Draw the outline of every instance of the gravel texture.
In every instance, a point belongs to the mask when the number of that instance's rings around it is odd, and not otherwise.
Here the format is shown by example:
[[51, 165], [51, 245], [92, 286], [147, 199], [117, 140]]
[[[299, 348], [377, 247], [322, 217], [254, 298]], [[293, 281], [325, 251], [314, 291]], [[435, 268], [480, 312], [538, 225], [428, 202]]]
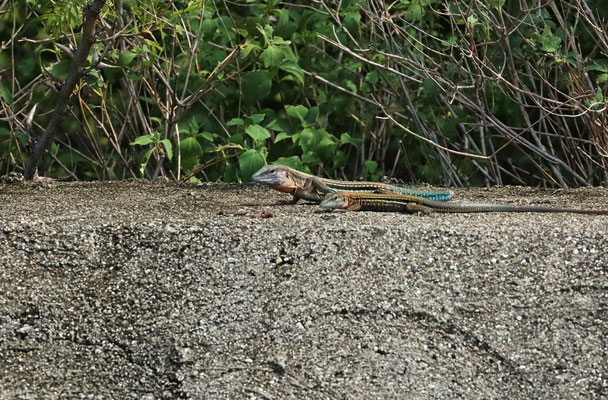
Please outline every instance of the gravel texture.
[[[311, 204], [279, 205], [287, 196], [253, 185], [147, 183], [134, 182], [0, 184], [0, 398], [192, 399], [379, 398], [422, 399], [599, 399], [608, 397], [608, 216], [521, 213], [408, 215], [385, 213], [328, 213]], [[605, 189], [549, 190], [507, 187], [503, 188], [456, 190], [456, 198], [468, 201], [608, 209], [608, 193]], [[249, 217], [266, 209], [275, 213], [269, 218]], [[249, 215], [230, 215], [241, 209]]]

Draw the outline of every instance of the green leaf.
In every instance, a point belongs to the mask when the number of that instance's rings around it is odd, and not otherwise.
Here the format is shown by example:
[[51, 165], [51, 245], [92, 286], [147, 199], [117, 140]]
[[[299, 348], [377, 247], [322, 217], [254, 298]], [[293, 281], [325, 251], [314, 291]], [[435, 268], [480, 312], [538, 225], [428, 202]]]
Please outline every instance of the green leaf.
[[281, 157], [276, 160], [273, 164], [279, 165], [283, 165], [299, 170], [304, 170], [303, 165], [300, 159], [296, 156], [292, 156], [290, 157]]
[[378, 163], [375, 161], [369, 160], [364, 162], [365, 166], [369, 173], [372, 174], [376, 171], [378, 167]]
[[259, 24], [255, 24], [257, 29], [261, 34], [264, 39], [265, 42], [268, 43], [270, 42], [270, 39], [273, 35], [273, 27], [267, 24], [263, 27]]
[[249, 126], [245, 129], [245, 131], [250, 137], [254, 139], [255, 142], [262, 142], [271, 136], [268, 130], [265, 128], [259, 125], [254, 124]]
[[281, 64], [279, 68], [284, 71], [288, 73], [296, 79], [300, 85], [304, 85], [304, 73], [300, 66], [295, 62], [286, 60]]
[[210, 132], [208, 132], [204, 131], [206, 132], [202, 132], [197, 136], [207, 141], [212, 142], [213, 142], [215, 138], [217, 135]]
[[201, 146], [196, 138], [192, 137], [188, 137], [181, 140], [180, 145], [180, 150], [182, 158], [197, 157], [202, 156], [203, 151]]
[[155, 122], [157, 126], [162, 126], [163, 122], [163, 118], [151, 116], [149, 117], [150, 121]]
[[440, 97], [441, 93], [441, 89], [434, 80], [430, 79], [425, 79], [420, 86], [421, 90], [421, 97], [425, 104], [435, 104]]
[[600, 74], [597, 78], [597, 83], [606, 83], [604, 82], [608, 81], [608, 74], [606, 73], [602, 73], [604, 74]]
[[341, 137], [340, 138], [340, 143], [341, 145], [346, 144], [350, 144], [354, 146], [354, 147], [358, 149], [361, 147], [362, 143], [362, 139], [356, 138], [351, 137], [348, 133], [342, 133]]
[[223, 181], [226, 182], [238, 182], [238, 165], [234, 164], [229, 164], [224, 170], [223, 177]]
[[378, 82], [379, 79], [377, 71], [371, 71], [366, 75], [365, 80], [370, 83], [374, 85]]
[[256, 102], [265, 98], [269, 94], [271, 87], [271, 82], [263, 71], [254, 71], [256, 72], [251, 72], [244, 75], [241, 81], [243, 93], [242, 99], [249, 104], [257, 103]]
[[141, 161], [139, 170], [140, 174], [140, 177], [142, 178], [144, 177], [145, 169], [146, 166], [150, 157], [156, 148], [152, 147], [140, 153]]
[[301, 148], [303, 152], [309, 152], [312, 146], [316, 141], [319, 136], [317, 130], [308, 128], [306, 128], [292, 136], [294, 143], [297, 143], [300, 148]]
[[150, 157], [156, 149], [155, 147], [152, 147], [144, 151], [143, 156], [144, 162], [145, 160], [144, 166], [145, 168], [145, 163], [146, 165]]
[[500, 8], [505, 4], [505, 0], [488, 0], [488, 3], [491, 7]]
[[260, 56], [260, 59], [263, 61], [266, 68], [271, 67], [276, 67], [280, 65], [284, 57], [283, 52], [278, 46], [273, 45], [269, 45], [267, 49], [264, 50]]
[[357, 94], [358, 90], [357, 91], [357, 87], [352, 81], [348, 80], [345, 82], [345, 86], [350, 89], [353, 93]]
[[151, 135], [144, 135], [137, 137], [134, 141], [130, 143], [131, 146], [136, 145], [146, 145], [152, 143], [154, 141]]
[[541, 37], [541, 50], [546, 52], [551, 53], [555, 52], [561, 43], [562, 39], [552, 34], [551, 29], [547, 26], [546, 26]]
[[245, 58], [249, 55], [251, 51], [256, 50], [256, 52], [261, 50], [261, 47], [255, 42], [251, 42], [243, 46], [241, 54]]
[[269, 129], [278, 132], [286, 132], [290, 131], [290, 125], [288, 119], [284, 118], [280, 118], [274, 117], [275, 118], [271, 118], [269, 122], [265, 125], [267, 129]]
[[287, 113], [290, 117], [299, 119], [303, 123], [307, 114], [309, 110], [304, 106], [302, 105], [293, 106], [289, 105], [286, 105], [285, 108]]
[[130, 65], [136, 56], [136, 53], [133, 52], [129, 50], [126, 50], [120, 54], [118, 62], [121, 67], [126, 67]]
[[302, 156], [302, 162], [307, 165], [313, 165], [315, 166], [321, 163], [321, 160], [316, 153], [310, 151], [305, 153]]
[[284, 40], [282, 37], [278, 36], [274, 36], [272, 42], [273, 44], [281, 46], [288, 46], [292, 43], [291, 42], [290, 40]]
[[341, 151], [337, 151], [333, 157], [332, 160], [334, 168], [341, 168], [347, 165], [347, 158], [345, 153]]
[[265, 161], [264, 157], [260, 151], [255, 149], [250, 149], [241, 154], [239, 158], [239, 170], [241, 178], [245, 181], [250, 181], [253, 174], [263, 166], [265, 165]]
[[217, 19], [207, 18], [205, 18], [202, 23], [201, 27], [201, 31], [202, 35], [207, 37], [211, 39], [218, 29], [218, 24]]
[[298, 28], [298, 24], [289, 20], [290, 13], [289, 10], [282, 9], [280, 10], [276, 10], [279, 14], [279, 18], [278, 23], [276, 26], [276, 31], [277, 35], [281, 35], [283, 37], [290, 38], [293, 34]]
[[601, 88], [599, 86], [596, 91], [595, 97], [594, 100], [596, 102], [600, 102], [600, 103], [604, 101], [604, 96]]
[[328, 160], [332, 159], [335, 152], [336, 146], [334, 139], [329, 135], [321, 139], [314, 147], [314, 151], [320, 156], [322, 160]]
[[291, 135], [287, 133], [283, 132], [281, 132], [277, 135], [276, 136], [274, 140], [274, 143], [277, 143], [285, 139], [287, 139], [291, 138]]
[[225, 126], [241, 126], [245, 125], [245, 121], [244, 121], [240, 118], [233, 118], [225, 124], [227, 125]]
[[244, 122], [243, 119], [239, 118], [234, 118], [232, 119], [225, 124], [228, 126], [244, 126]]
[[408, 9], [405, 14], [405, 19], [410, 22], [417, 22], [421, 20], [422, 18], [423, 11], [421, 5], [418, 3], [412, 3]]
[[361, 16], [359, 12], [348, 12], [345, 17], [344, 20], [344, 24], [346, 28], [353, 36], [358, 34], [360, 24]]
[[55, 64], [49, 69], [49, 73], [58, 78], [65, 79], [67, 76], [71, 62], [71, 60], [69, 59], [64, 59], [59, 62]]
[[0, 86], [0, 98], [1, 98], [8, 104], [12, 104], [13, 102], [13, 98], [10, 90], [7, 88], [1, 85]]
[[319, 116], [319, 107], [315, 106], [315, 107], [310, 108], [306, 114], [304, 122], [309, 126], [315, 125], [314, 124]]
[[163, 139], [159, 142], [164, 146], [166, 153], [168, 159], [171, 160], [173, 155], [172, 144], [170, 140], [168, 139]]
[[254, 124], [258, 124], [264, 120], [265, 116], [265, 114], [257, 113], [259, 114], [253, 114], [249, 116], [249, 117]]
[[598, 60], [593, 60], [593, 64], [586, 67], [584, 71], [593, 71], [593, 70], [602, 72], [607, 73], [608, 73], [608, 59], [600, 59]]

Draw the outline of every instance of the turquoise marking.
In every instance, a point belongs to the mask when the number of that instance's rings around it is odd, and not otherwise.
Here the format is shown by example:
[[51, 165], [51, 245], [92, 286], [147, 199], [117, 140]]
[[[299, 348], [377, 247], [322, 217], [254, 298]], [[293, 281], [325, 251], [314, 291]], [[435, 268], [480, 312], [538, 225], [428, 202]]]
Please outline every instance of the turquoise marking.
[[402, 194], [411, 195], [425, 198], [431, 200], [443, 202], [451, 200], [451, 191], [428, 191], [412, 190], [390, 185], [388, 188], [393, 191], [398, 192]]

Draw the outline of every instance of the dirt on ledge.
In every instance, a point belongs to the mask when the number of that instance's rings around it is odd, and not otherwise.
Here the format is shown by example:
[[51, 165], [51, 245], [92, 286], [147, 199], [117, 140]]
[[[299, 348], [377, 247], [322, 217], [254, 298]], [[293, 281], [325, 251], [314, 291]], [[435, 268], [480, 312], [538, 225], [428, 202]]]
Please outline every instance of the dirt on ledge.
[[[0, 398], [192, 399], [379, 398], [422, 399], [471, 398], [504, 399], [600, 399], [608, 396], [608, 216], [521, 213], [408, 215], [384, 213], [328, 213], [311, 204], [277, 205], [289, 197], [255, 185], [147, 183], [137, 181], [116, 183], [5, 184], [0, 186]], [[600, 188], [561, 190], [506, 187], [456, 190], [456, 198], [466, 201], [608, 209], [608, 191]], [[256, 213], [271, 209], [273, 218], [252, 218], [248, 215], [217, 215], [224, 210]]]

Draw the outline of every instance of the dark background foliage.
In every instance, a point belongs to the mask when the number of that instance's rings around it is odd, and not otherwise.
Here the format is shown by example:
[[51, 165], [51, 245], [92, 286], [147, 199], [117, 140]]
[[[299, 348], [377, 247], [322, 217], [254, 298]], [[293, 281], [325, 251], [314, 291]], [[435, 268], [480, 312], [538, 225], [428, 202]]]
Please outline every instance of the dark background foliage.
[[[94, 44], [82, 70], [83, 76], [69, 98], [70, 112], [39, 167], [40, 175], [78, 179], [116, 179], [167, 176], [171, 179], [245, 181], [264, 163], [278, 162], [319, 174], [343, 178], [379, 179], [383, 176], [455, 186], [470, 185], [520, 184], [562, 187], [607, 184], [608, 138], [605, 95], [608, 78], [608, 37], [602, 1], [404, 0], [388, 3], [373, 1], [191, 1], [125, 0], [106, 2], [97, 24]], [[83, 0], [59, 1], [10, 1], [0, 2], [0, 172], [24, 171], [30, 149], [47, 126], [81, 37]]]

